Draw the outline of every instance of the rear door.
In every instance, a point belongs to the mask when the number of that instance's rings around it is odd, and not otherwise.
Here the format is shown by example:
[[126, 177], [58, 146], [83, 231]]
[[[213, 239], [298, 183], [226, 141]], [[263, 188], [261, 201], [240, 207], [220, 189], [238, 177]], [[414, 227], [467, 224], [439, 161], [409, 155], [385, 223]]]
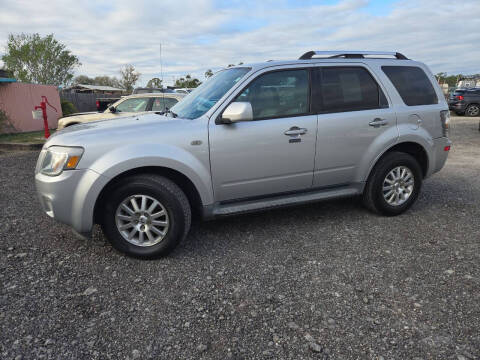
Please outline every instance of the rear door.
[[313, 183], [314, 187], [322, 187], [349, 184], [356, 181], [355, 177], [359, 166], [366, 153], [374, 142], [381, 141], [393, 144], [397, 137], [396, 116], [387, 99], [381, 85], [368, 69], [363, 64], [327, 65], [322, 64], [316, 71], [314, 76], [315, 106], [318, 113], [318, 126], [314, 176]]

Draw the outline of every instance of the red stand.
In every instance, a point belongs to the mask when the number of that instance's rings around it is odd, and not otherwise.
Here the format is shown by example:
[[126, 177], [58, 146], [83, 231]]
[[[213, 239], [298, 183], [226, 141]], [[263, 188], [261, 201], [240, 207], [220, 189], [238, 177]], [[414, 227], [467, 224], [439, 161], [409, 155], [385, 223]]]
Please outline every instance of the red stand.
[[42, 111], [43, 118], [44, 122], [45, 136], [45, 138], [49, 138], [50, 136], [47, 117], [46, 106], [47, 104], [57, 112], [58, 112], [56, 108], [50, 104], [49, 103], [47, 98], [45, 97], [47, 96], [41, 96], [42, 100], [40, 104], [40, 106], [35, 106], [35, 110], [41, 109]]

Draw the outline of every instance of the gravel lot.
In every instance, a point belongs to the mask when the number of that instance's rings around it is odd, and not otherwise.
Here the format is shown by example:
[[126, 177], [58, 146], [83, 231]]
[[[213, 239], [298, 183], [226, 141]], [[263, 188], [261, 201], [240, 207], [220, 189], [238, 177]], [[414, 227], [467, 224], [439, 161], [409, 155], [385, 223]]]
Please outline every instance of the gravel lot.
[[37, 152], [1, 153], [0, 161], [0, 359], [127, 359], [309, 359], [480, 359], [480, 136], [477, 119], [453, 118], [452, 137], [454, 144], [446, 167], [427, 181], [417, 204], [404, 215], [394, 218], [376, 216], [363, 209], [357, 199], [348, 199], [237, 217], [194, 225], [190, 235], [170, 257], [153, 261], [134, 260], [114, 251], [98, 230], [93, 241], [76, 240], [67, 226], [57, 224], [41, 212], [35, 196], [33, 174]]

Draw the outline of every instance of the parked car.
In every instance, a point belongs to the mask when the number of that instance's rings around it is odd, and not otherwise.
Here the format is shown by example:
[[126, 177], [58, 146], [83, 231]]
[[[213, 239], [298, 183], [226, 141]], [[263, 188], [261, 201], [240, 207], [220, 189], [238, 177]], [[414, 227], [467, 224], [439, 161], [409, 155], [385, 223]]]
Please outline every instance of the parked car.
[[231, 67], [215, 74], [199, 88], [163, 115], [151, 114], [77, 126], [55, 134], [46, 142], [39, 157], [35, 173], [36, 185], [42, 207], [49, 216], [69, 225], [82, 236], [89, 236], [95, 223], [100, 224], [106, 236], [115, 248], [132, 256], [149, 258], [169, 254], [188, 233], [193, 213], [206, 219], [334, 198], [362, 195], [365, 206], [372, 211], [389, 216], [402, 214], [413, 205], [419, 194], [422, 182], [444, 166], [451, 143], [448, 137], [449, 117], [448, 105], [433, 75], [424, 64], [408, 59], [400, 53], [376, 52], [315, 52], [311, 51], [293, 61], [276, 61]]
[[96, 100], [96, 104], [97, 112], [101, 112], [105, 111], [108, 107], [122, 98], [122, 96], [117, 96], [119, 97], [98, 98]]
[[480, 88], [472, 88], [470, 89], [457, 89], [453, 92], [450, 95], [448, 103], [449, 105], [449, 109], [456, 113], [458, 115], [464, 115], [474, 117], [480, 115]]
[[133, 94], [137, 94], [154, 93], [174, 93], [174, 91], [168, 88], [139, 88], [141, 87], [134, 89]]
[[176, 93], [189, 94], [194, 89], [186, 88], [179, 88], [174, 90]]
[[155, 93], [153, 94], [140, 94], [122, 97], [121, 99], [114, 103], [107, 109], [102, 112], [81, 113], [76, 115], [59, 118], [57, 130], [59, 130], [72, 125], [94, 121], [111, 119], [151, 112], [163, 112], [172, 107], [186, 95], [171, 93]]

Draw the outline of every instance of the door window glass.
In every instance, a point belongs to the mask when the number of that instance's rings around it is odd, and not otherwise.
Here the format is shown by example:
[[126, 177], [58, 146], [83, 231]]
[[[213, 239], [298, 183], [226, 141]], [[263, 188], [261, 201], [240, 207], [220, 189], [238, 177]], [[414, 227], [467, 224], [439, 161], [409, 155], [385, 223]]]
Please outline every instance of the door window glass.
[[393, 84], [397, 90], [405, 104], [409, 106], [423, 105], [438, 104], [438, 99], [431, 82], [423, 70], [419, 67], [407, 66], [382, 66], [382, 69]]
[[129, 98], [131, 99], [127, 99], [116, 106], [117, 113], [118, 112], [137, 112], [146, 111], [147, 103], [148, 105], [149, 98]]
[[388, 103], [383, 92], [376, 82], [366, 69], [359, 67], [326, 67], [321, 69], [320, 84], [321, 92], [320, 92], [322, 112], [336, 112], [355, 111], [388, 107]]
[[169, 97], [157, 97], [159, 98], [154, 98], [152, 106], [152, 111], [165, 111], [167, 107], [169, 109], [175, 105], [178, 101], [177, 99]]
[[309, 113], [309, 70], [302, 69], [300, 70], [277, 71], [265, 74], [260, 76], [251, 83], [237, 96], [236, 101], [241, 102], [250, 102], [252, 106], [254, 120], [283, 117], [295, 116]]

